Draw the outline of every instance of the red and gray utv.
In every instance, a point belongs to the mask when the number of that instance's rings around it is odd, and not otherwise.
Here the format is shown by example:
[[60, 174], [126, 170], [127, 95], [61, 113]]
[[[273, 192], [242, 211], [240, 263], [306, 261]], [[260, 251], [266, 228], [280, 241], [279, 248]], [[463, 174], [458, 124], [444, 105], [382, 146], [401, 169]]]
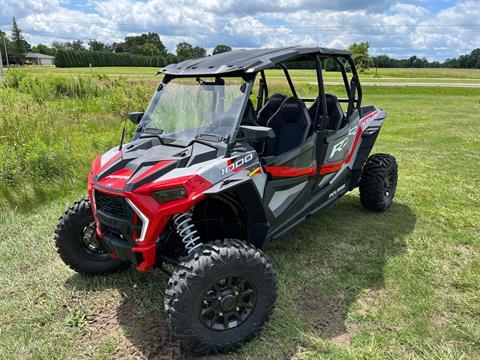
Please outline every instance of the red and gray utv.
[[[397, 165], [394, 157], [385, 153], [369, 156], [387, 112], [370, 105], [362, 106], [362, 90], [351, 54], [346, 51], [314, 47], [287, 47], [274, 49], [238, 50], [170, 65], [160, 70], [164, 75], [144, 113], [131, 113], [128, 118], [139, 126], [131, 142], [117, 146], [95, 159], [88, 180], [88, 198], [76, 202], [61, 218], [55, 234], [56, 245], [62, 261], [81, 274], [107, 274], [134, 266], [142, 272], [160, 267], [171, 276], [165, 292], [165, 309], [175, 335], [196, 353], [225, 352], [251, 338], [261, 330], [275, 305], [277, 286], [274, 268], [262, 250], [268, 243], [358, 186], [362, 205], [371, 210], [384, 211], [392, 204], [397, 182]], [[313, 98], [303, 98], [298, 95], [287, 67], [296, 62], [308, 63], [315, 77]], [[346, 96], [341, 98], [325, 92], [322, 69], [327, 61], [341, 73]], [[272, 93], [268, 78], [272, 68], [283, 70], [289, 91]], [[163, 267], [166, 263], [175, 266], [172, 273]]]

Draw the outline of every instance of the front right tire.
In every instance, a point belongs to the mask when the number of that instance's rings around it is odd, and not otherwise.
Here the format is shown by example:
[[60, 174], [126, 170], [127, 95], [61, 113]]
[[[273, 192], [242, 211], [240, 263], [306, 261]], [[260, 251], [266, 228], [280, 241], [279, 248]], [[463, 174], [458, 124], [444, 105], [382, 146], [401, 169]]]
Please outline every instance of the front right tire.
[[55, 243], [57, 251], [64, 263], [76, 272], [87, 275], [100, 275], [113, 273], [128, 268], [131, 264], [113, 258], [102, 248], [97, 235], [93, 213], [89, 199], [83, 199], [74, 203], [61, 217], [55, 231]]
[[274, 268], [262, 251], [249, 244], [232, 238], [203, 245], [189, 255], [185, 261], [178, 265], [167, 284], [165, 300], [165, 309], [174, 334], [196, 354], [205, 354], [231, 351], [260, 332], [275, 306], [277, 293], [277, 282]]

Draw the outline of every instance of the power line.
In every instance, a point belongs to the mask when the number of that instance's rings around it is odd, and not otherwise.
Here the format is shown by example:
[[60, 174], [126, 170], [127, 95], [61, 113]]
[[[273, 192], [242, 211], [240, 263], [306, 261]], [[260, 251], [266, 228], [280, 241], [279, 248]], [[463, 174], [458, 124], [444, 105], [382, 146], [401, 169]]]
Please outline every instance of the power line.
[[266, 26], [235, 26], [235, 28], [250, 29], [279, 29], [283, 28], [292, 29], [331, 29], [354, 28], [368, 28], [391, 27], [480, 27], [480, 24], [397, 24], [393, 24], [361, 25], [356, 25], [350, 24], [352, 25], [326, 26], [290, 26], [286, 25]]
[[[431, 27], [438, 28], [455, 27], [476, 28], [480, 28], [480, 24], [381, 24], [371, 25], [351, 24], [347, 24], [332, 26], [304, 26], [282, 25], [238, 26], [225, 23], [224, 22], [223, 27], [231, 26], [240, 29], [280, 29], [284, 28], [289, 29], [331, 29], [354, 28], [378, 28], [382, 27], [385, 28], [408, 27]], [[49, 20], [34, 20], [20, 19], [16, 21], [29, 24], [42, 23], [53, 24], [51, 23], [66, 24], [102, 25], [103, 26], [107, 25], [118, 26], [132, 26], [132, 23], [120, 23], [107, 21], [99, 22], [79, 21]], [[11, 24], [2, 24], [1, 26], [8, 26]]]

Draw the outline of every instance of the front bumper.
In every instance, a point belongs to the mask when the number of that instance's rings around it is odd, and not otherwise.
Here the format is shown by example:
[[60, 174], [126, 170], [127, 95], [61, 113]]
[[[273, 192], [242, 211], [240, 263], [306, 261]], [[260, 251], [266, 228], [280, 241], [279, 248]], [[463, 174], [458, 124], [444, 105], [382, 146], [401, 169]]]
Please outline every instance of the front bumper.
[[[107, 251], [115, 257], [132, 263], [141, 271], [148, 271], [156, 265], [157, 253], [157, 245], [160, 236], [172, 215], [188, 211], [199, 201], [204, 198], [203, 189], [211, 185], [203, 180], [200, 187], [196, 184], [191, 185], [192, 180], [188, 178], [177, 179], [167, 184], [162, 184], [163, 187], [173, 187], [181, 185], [187, 189], [188, 194], [187, 198], [161, 203], [157, 202], [151, 195], [152, 191], [160, 188], [159, 184], [148, 184], [132, 192], [124, 191], [110, 191], [102, 187], [96, 187], [92, 173], [89, 178], [89, 196], [93, 207], [97, 233]], [[122, 198], [129, 204], [137, 218], [135, 221], [125, 221], [125, 217], [121, 219], [97, 208], [95, 201], [95, 195], [98, 191], [111, 197]], [[196, 189], [193, 185], [197, 185]]]
[[115, 257], [123, 261], [129, 262], [136, 266], [140, 265], [143, 261], [143, 257], [141, 253], [135, 252], [133, 250], [133, 246], [124, 240], [119, 237], [112, 234], [105, 234], [99, 239], [104, 249], [108, 251], [110, 254], [114, 254]]
[[137, 270], [143, 271], [147, 271], [154, 267], [156, 263], [156, 244], [149, 246], [143, 246], [141, 247], [130, 244], [123, 239], [113, 234], [104, 234], [100, 239], [102, 245], [112, 256], [123, 261], [129, 262], [136, 266]]

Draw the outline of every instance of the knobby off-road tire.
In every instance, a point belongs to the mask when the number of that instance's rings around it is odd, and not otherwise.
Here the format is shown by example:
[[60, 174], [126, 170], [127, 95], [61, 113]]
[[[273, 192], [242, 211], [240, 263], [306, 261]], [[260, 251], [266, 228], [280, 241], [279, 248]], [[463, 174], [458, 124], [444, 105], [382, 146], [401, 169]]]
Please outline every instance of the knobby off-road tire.
[[89, 199], [83, 199], [76, 202], [60, 217], [59, 222], [55, 231], [55, 244], [57, 251], [64, 263], [76, 272], [88, 275], [97, 275], [113, 273], [127, 268], [131, 265], [118, 259], [113, 259], [110, 255], [101, 249], [95, 230], [95, 225], [94, 218]]
[[231, 351], [260, 332], [275, 306], [277, 293], [276, 275], [273, 266], [262, 252], [253, 246], [235, 239], [226, 239], [216, 241], [202, 246], [187, 257], [187, 259], [176, 268], [166, 287], [165, 306], [168, 319], [175, 335], [196, 354], [205, 354]]
[[360, 199], [363, 206], [368, 209], [376, 211], [384, 211], [389, 208], [394, 198], [397, 184], [398, 174], [398, 169], [396, 160], [392, 155], [386, 154], [374, 154], [368, 158], [363, 168], [362, 176], [359, 187], [360, 193]]

